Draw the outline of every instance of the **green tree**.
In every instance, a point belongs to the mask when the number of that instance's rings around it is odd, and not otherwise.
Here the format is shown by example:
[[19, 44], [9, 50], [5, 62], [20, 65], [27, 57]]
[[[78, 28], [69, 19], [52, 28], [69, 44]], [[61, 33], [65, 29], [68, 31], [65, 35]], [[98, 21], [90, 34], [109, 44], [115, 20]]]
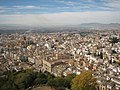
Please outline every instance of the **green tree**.
[[34, 81], [36, 77], [36, 74], [31, 70], [24, 70], [18, 73], [14, 74], [14, 81], [17, 86], [18, 84], [19, 89], [25, 89], [29, 87], [30, 86], [32, 86]]
[[73, 78], [75, 78], [76, 74], [71, 74], [69, 75], [64, 78], [65, 80], [65, 87], [69, 88], [70, 90], [71, 86], [71, 83]]
[[48, 85], [55, 88], [62, 87], [66, 86], [65, 85], [65, 82], [64, 78], [60, 77], [55, 77], [57, 78], [52, 79], [47, 82]]
[[5, 83], [0, 89], [1, 90], [19, 90], [17, 85], [12, 81], [9, 81], [5, 82]]
[[101, 60], [102, 58], [103, 60], [103, 53], [101, 51], [99, 56]]
[[49, 79], [49, 82], [48, 80], [47, 85], [51, 87], [52, 88], [56, 87], [55, 86], [55, 82], [54, 79]]
[[38, 73], [37, 76], [37, 77], [34, 82], [35, 85], [44, 84], [46, 84], [48, 80], [48, 78], [46, 74], [42, 73]]
[[5, 83], [5, 82], [9, 81], [8, 80], [5, 76], [4, 77], [0, 77], [0, 89]]
[[38, 73], [33, 71], [32, 69], [26, 69], [28, 70], [23, 70], [19, 72], [17, 72], [13, 71], [15, 72], [11, 71], [13, 72], [6, 71], [8, 72], [4, 72], [2, 77], [0, 77], [0, 90], [24, 90], [29, 87], [32, 86], [34, 81], [37, 77]]
[[115, 37], [113, 37], [109, 39], [109, 42], [113, 44], [112, 45], [119, 42], [119, 38]]
[[92, 76], [92, 72], [90, 71], [86, 71], [77, 76], [72, 80], [72, 85], [71, 89], [74, 90], [96, 90], [96, 79]]

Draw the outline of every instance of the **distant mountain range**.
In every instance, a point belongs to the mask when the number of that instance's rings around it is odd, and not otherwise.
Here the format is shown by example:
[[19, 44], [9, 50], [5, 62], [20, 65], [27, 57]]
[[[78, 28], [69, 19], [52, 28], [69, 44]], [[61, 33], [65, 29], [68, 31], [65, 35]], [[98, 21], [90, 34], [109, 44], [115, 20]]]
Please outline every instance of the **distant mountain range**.
[[114, 29], [120, 29], [120, 24], [118, 23], [112, 23], [108, 24], [94, 23], [83, 23], [82, 25], [81, 23], [79, 27], [89, 29], [101, 29], [99, 30], [104, 29], [109, 29], [107, 30], [111, 29], [109, 30]]
[[4, 24], [0, 24], [0, 30], [52, 30], [50, 29], [58, 31], [56, 30], [63, 30], [61, 31], [66, 30], [79, 30], [84, 29], [93, 30], [91, 29], [96, 30], [111, 30], [115, 29], [116, 30], [120, 30], [120, 24], [118, 23], [103, 24], [99, 23], [82, 23], [84, 24], [76, 25], [71, 25], [57, 26], [31, 26], [23, 25], [9, 24], [8, 25]]

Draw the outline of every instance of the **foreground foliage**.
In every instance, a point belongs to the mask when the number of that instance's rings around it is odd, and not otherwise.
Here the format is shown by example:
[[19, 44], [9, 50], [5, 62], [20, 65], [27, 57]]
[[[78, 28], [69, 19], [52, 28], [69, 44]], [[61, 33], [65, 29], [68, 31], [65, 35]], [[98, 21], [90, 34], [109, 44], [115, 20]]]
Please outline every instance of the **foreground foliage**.
[[96, 83], [95, 78], [92, 77], [92, 73], [89, 71], [87, 71], [83, 73], [78, 76], [77, 76], [74, 74], [69, 75], [65, 77], [54, 77], [54, 75], [49, 74], [51, 73], [46, 72], [44, 73], [40, 72], [36, 72], [30, 69], [26, 70], [23, 70], [18, 72], [12, 71], [14, 72], [6, 72], [2, 75], [0, 77], [0, 90], [24, 90], [31, 87], [35, 86], [44, 85], [50, 86], [50, 87], [55, 89], [58, 90], [59, 88], [63, 90], [66, 88], [74, 90], [95, 90], [95, 87]]
[[86, 71], [81, 74], [75, 77], [72, 81], [72, 90], [96, 90], [96, 79], [92, 76], [92, 72], [90, 71]]
[[76, 76], [74, 75], [70, 75], [66, 77], [54, 77], [54, 75], [49, 74], [51, 73], [45, 72], [46, 73], [38, 72], [34, 72], [33, 70], [27, 69], [29, 70], [23, 70], [19, 72], [14, 72], [16, 71], [10, 72], [6, 72], [1, 76], [0, 77], [0, 90], [24, 90], [30, 87], [41, 85], [46, 85], [50, 86], [54, 88], [59, 87], [63, 87], [70, 88], [70, 86], [71, 80]]

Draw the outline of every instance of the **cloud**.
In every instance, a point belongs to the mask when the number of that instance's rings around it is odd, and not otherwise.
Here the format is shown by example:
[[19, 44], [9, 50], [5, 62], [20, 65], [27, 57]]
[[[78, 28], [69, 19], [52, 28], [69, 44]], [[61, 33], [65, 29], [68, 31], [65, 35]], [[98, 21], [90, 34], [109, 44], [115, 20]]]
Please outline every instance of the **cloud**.
[[108, 7], [110, 7], [114, 10], [120, 10], [120, 0], [102, 0], [104, 1], [104, 5]]
[[[43, 12], [49, 9], [50, 11], [51, 7], [47, 6], [38, 6], [26, 5], [22, 6], [18, 5], [20, 6], [0, 6], [0, 14], [16, 14], [20, 13], [18, 14], [22, 13], [20, 14], [25, 13], [26, 15], [26, 13], [30, 14], [28, 13], [32, 13], [31, 14], [36, 12], [37, 13], [45, 13]], [[42, 10], [43, 10], [43, 11], [42, 12]], [[30, 11], [31, 11], [32, 12], [30, 12]]]
[[88, 3], [95, 3], [97, 1], [93, 0], [81, 0]]
[[0, 13], [4, 13], [6, 11], [4, 10], [0, 10]]
[[[65, 0], [55, 0], [56, 2], [65, 4], [65, 5], [69, 7], [70, 10], [74, 10], [77, 11], [75, 10], [84, 11], [81, 9], [84, 9], [86, 11], [95, 11], [93, 10], [102, 11], [100, 10], [106, 11], [104, 10], [108, 11], [106, 10], [112, 10], [112, 7], [107, 7], [109, 6], [105, 5], [105, 1], [107, 4], [108, 2], [107, 3], [106, 0], [103, 1], [101, 0], [101, 2], [99, 2], [95, 0], [81, 0], [78, 2], [74, 0], [73, 1]], [[108, 1], [109, 1], [110, 0], [108, 0]], [[62, 7], [61, 6], [61, 8], [62, 8]]]
[[5, 7], [1, 6], [0, 5], [0, 10], [7, 9]]
[[5, 10], [12, 9], [12, 8], [5, 6], [0, 6], [0, 10]]
[[87, 11], [119, 11], [120, 9], [120, 0], [98, 0], [100, 1], [94, 0], [79, 0], [81, 1], [75, 0], [55, 0], [51, 1], [52, 4], [51, 5], [46, 3], [46, 4], [35, 6], [37, 5], [26, 4], [28, 5], [21, 5], [5, 6], [0, 6], [0, 14], [5, 14], [5, 13], [9, 14], [13, 14], [17, 13], [16, 14], [20, 13], [29, 14], [38, 13], [36, 14], [44, 13], [48, 13], [63, 12], [72, 12]]
[[59, 23], [57, 24], [63, 24], [61, 23], [68, 24], [73, 24], [88, 23], [94, 22], [103, 23], [107, 23], [116, 22], [120, 22], [120, 18], [119, 17], [120, 13], [118, 12], [113, 12], [115, 13], [111, 12], [102, 11], [100, 12], [73, 12], [63, 13], [55, 14], [51, 15], [51, 13], [49, 17], [54, 18], [53, 21], [57, 23], [55, 24]]
[[22, 6], [18, 5], [19, 6], [0, 6], [0, 10], [7, 10], [20, 9], [48, 9], [50, 7], [48, 6], [38, 6], [26, 5]]
[[0, 15], [0, 20], [3, 20], [0, 23], [1, 24], [20, 24], [37, 26], [40, 25], [38, 26], [43, 25], [41, 26], [48, 25], [74, 25], [84, 23], [95, 23], [93, 22], [102, 23], [120, 23], [120, 17], [119, 19], [120, 13], [120, 12], [116, 12], [104, 11], [100, 11], [96, 12], [70, 12], [56, 13], [52, 14], [54, 13], [48, 14], [24, 14], [8, 15]]
[[55, 2], [64, 4], [69, 6], [73, 6], [81, 4], [80, 3], [73, 1], [71, 1], [67, 0], [69, 1], [61, 0], [55, 0]]
[[31, 6], [27, 5], [29, 6], [13, 6], [13, 8], [20, 9], [46, 9], [48, 7], [36, 6]]
[[112, 10], [119, 11], [120, 9], [120, 0], [102, 0], [98, 1], [94, 0], [80, 0], [80, 2], [74, 1], [76, 0], [71, 1], [67, 0], [69, 1], [65, 0], [54, 0], [60, 3], [62, 3], [69, 6], [73, 6], [80, 9], [86, 7], [86, 6], [92, 9], [97, 8], [99, 11], [99, 9], [104, 10], [109, 10], [114, 11]]
[[0, 20], [2, 20], [2, 22], [0, 22], [0, 24], [17, 24], [30, 25], [37, 25], [41, 24], [42, 25], [48, 23], [48, 20], [42, 15], [26, 14], [15, 14], [11, 15], [0, 15]]
[[[5, 6], [0, 6], [0, 24], [17, 24], [34, 25], [66, 25], [73, 24], [88, 23], [92, 22], [105, 23], [110, 23], [115, 22], [120, 23], [120, 17], [119, 19], [120, 13], [120, 0], [98, 0], [100, 1], [94, 0], [53, 0], [53, 1], [51, 0], [51, 5], [47, 3], [42, 5], [37, 5], [39, 6], [29, 4], [25, 5], [21, 5]], [[43, 14], [44, 13], [49, 13], [47, 14]], [[42, 14], [40, 14], [41, 12]], [[5, 15], [2, 15], [3, 14]]]

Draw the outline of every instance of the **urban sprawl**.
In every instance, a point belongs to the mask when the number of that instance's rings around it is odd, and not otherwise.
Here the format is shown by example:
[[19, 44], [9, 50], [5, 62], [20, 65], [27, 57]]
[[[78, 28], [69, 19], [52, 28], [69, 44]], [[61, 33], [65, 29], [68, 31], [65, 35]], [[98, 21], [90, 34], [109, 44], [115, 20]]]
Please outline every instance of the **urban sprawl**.
[[94, 32], [89, 32], [73, 33], [67, 32], [47, 33], [27, 33], [21, 34], [17, 33], [8, 35], [2, 34], [0, 36], [0, 73], [2, 73], [6, 71], [10, 71], [14, 70], [18, 72], [24, 69], [28, 69], [32, 68], [36, 71], [40, 71], [44, 72], [46, 71], [57, 76], [66, 76], [70, 74], [74, 73], [77, 75], [86, 70], [92, 70], [93, 72], [93, 76], [97, 77], [98, 90], [120, 90], [120, 31], [92, 31]]

